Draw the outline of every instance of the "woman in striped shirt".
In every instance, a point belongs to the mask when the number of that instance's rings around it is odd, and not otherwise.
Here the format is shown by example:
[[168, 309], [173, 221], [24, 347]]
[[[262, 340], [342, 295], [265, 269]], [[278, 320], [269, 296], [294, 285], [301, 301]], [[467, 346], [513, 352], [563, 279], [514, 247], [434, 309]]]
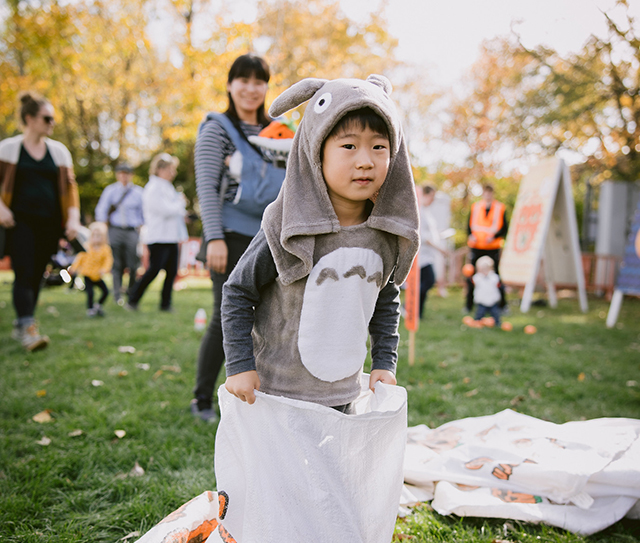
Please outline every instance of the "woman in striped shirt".
[[269, 158], [257, 150], [253, 151], [248, 141], [249, 136], [257, 134], [272, 121], [265, 112], [265, 99], [270, 73], [267, 63], [261, 58], [251, 53], [236, 58], [229, 72], [227, 86], [229, 105], [224, 115], [210, 113], [200, 126], [195, 147], [195, 163], [196, 185], [200, 205], [206, 251], [206, 265], [211, 274], [214, 298], [213, 313], [199, 349], [197, 377], [191, 409], [194, 415], [208, 422], [216, 422], [217, 416], [212, 406], [213, 395], [218, 375], [224, 361], [220, 309], [223, 284], [252, 239], [259, 229], [262, 210], [271, 200], [248, 212], [237, 204], [248, 190], [244, 188], [247, 162], [258, 161], [270, 162]]

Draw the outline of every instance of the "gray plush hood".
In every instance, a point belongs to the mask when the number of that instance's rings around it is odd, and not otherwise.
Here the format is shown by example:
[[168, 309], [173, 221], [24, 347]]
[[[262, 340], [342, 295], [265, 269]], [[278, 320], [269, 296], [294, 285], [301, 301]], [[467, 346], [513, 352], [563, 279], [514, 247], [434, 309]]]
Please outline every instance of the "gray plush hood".
[[348, 112], [366, 107], [373, 109], [386, 121], [389, 130], [391, 155], [389, 171], [366, 224], [370, 227], [398, 236], [399, 253], [395, 277], [396, 283], [401, 284], [406, 278], [419, 247], [419, 215], [414, 183], [407, 149], [397, 111], [389, 96], [392, 90], [389, 80], [379, 75], [371, 75], [365, 80], [352, 79], [324, 80], [311, 78], [302, 80], [281, 94], [273, 103], [269, 111], [271, 117], [277, 117], [309, 100], [304, 116], [295, 135], [288, 160], [285, 181], [277, 199], [265, 209], [262, 225], [281, 281], [287, 285], [308, 275], [312, 269], [315, 240], [315, 235], [339, 232], [341, 227], [331, 204], [322, 173], [321, 156], [322, 143], [338, 121]]

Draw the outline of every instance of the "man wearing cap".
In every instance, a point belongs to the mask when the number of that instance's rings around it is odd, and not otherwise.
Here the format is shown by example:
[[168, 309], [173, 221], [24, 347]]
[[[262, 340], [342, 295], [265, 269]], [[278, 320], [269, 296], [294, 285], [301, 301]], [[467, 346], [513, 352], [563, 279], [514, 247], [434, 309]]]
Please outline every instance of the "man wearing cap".
[[133, 171], [129, 164], [123, 162], [116, 165], [115, 172], [117, 182], [107, 186], [103, 191], [95, 210], [95, 220], [108, 223], [109, 241], [113, 255], [113, 266], [112, 271], [114, 300], [120, 305], [124, 304], [122, 297], [122, 279], [125, 268], [129, 269], [129, 290], [135, 282], [136, 272], [139, 262], [137, 251], [140, 228], [143, 224], [142, 196], [143, 188], [132, 183]]

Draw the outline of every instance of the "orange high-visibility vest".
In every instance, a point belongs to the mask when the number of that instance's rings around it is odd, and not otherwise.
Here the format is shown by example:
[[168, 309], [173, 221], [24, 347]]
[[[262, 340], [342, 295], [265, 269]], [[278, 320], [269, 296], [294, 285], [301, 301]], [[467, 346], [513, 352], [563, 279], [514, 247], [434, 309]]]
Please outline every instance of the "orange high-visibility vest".
[[478, 249], [489, 250], [502, 248], [502, 238], [487, 241], [487, 237], [492, 237], [502, 228], [505, 209], [504, 204], [494, 200], [492, 203], [488, 213], [486, 213], [486, 209], [484, 201], [479, 201], [473, 204], [471, 209], [470, 226], [472, 234], [476, 237], [476, 241], [468, 240], [469, 247]]

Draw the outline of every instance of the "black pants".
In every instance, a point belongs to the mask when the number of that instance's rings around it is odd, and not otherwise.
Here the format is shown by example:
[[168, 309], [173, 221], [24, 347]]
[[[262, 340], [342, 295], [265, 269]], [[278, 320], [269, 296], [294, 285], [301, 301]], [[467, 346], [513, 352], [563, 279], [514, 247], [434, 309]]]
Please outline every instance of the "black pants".
[[[494, 261], [494, 270], [499, 276], [499, 264], [501, 253], [501, 249], [485, 250], [472, 248], [470, 254], [471, 264], [475, 266], [478, 259], [483, 256], [488, 256]], [[466, 304], [466, 309], [470, 312], [473, 307], [474, 286], [470, 278], [466, 278], [467, 287]], [[499, 289], [500, 289], [501, 299], [499, 307], [503, 309], [506, 305], [505, 289], [501, 283]]]
[[227, 271], [223, 274], [212, 272], [211, 277], [213, 285], [213, 312], [201, 343], [198, 358], [196, 385], [194, 389], [194, 395], [198, 401], [199, 408], [203, 409], [211, 406], [214, 391], [217, 379], [225, 359], [223, 347], [223, 340], [221, 322], [221, 308], [222, 288], [240, 258], [253, 238], [232, 232], [224, 234], [228, 250]]
[[139, 302], [148, 287], [162, 269], [164, 269], [166, 273], [161, 296], [161, 309], [169, 309], [171, 306], [172, 290], [174, 281], [177, 275], [178, 267], [178, 263], [179, 247], [177, 243], [156, 243], [148, 245], [149, 255], [149, 266], [145, 273], [134, 285], [131, 289], [129, 300], [130, 304], [135, 305]]
[[421, 319], [424, 311], [424, 307], [427, 297], [428, 291], [432, 288], [435, 283], [435, 275], [432, 264], [429, 264], [421, 268], [420, 273], [420, 296], [419, 315]]
[[16, 225], [12, 228], [7, 230], [7, 247], [15, 277], [13, 287], [13, 303], [19, 320], [33, 318], [40, 290], [43, 274], [52, 255], [56, 253], [59, 240], [62, 234], [60, 222], [56, 220], [27, 215], [15, 214]]
[[109, 294], [108, 288], [102, 279], [95, 281], [85, 276], [85, 288], [87, 295], [87, 305], [88, 309], [93, 308], [94, 304], [94, 286], [97, 286], [102, 292], [101, 296], [98, 302], [99, 305], [105, 304], [104, 303]]

